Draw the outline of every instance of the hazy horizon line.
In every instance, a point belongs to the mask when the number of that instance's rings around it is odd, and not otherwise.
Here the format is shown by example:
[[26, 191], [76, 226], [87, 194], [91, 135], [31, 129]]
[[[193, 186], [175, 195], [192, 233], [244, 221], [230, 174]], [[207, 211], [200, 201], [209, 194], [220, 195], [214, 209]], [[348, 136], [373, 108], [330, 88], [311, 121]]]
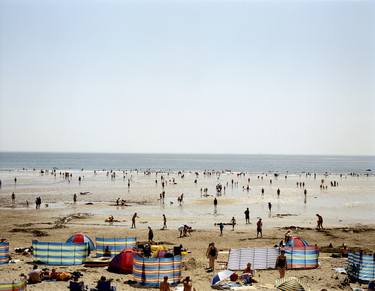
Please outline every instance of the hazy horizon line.
[[295, 153], [291, 154], [285, 153], [206, 153], [198, 152], [200, 153], [189, 152], [191, 153], [185, 152], [113, 152], [89, 151], [85, 152], [79, 151], [22, 151], [4, 150], [0, 150], [0, 153], [14, 153], [37, 154], [96, 154], [118, 154], [141, 155], [231, 155], [236, 156], [234, 155], [263, 156], [323, 156], [332, 156], [355, 157], [375, 157], [375, 155], [369, 154], [317, 154]]

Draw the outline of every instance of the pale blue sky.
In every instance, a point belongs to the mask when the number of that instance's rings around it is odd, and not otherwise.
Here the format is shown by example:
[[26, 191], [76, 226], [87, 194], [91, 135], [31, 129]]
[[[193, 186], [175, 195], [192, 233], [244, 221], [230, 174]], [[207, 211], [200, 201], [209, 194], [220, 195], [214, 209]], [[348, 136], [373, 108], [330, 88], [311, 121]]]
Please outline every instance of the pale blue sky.
[[364, 154], [375, 155], [375, 1], [181, 1], [32, 1], [0, 0], [0, 150], [30, 151], [235, 153], [314, 154]]

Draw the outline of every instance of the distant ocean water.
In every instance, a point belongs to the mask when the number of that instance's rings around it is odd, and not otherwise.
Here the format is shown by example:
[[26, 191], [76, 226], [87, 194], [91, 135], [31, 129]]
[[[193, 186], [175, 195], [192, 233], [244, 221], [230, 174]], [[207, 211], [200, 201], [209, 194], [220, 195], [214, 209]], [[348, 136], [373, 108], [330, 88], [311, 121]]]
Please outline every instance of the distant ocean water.
[[51, 169], [55, 167], [59, 169], [72, 169], [76, 170], [80, 169], [91, 170], [111, 169], [116, 170], [128, 169], [179, 170], [202, 170], [207, 169], [258, 172], [275, 171], [295, 173], [304, 172], [314, 172], [319, 173], [326, 172], [335, 173], [346, 173], [350, 172], [365, 173], [368, 168], [375, 172], [375, 156], [336, 156], [282, 155], [240, 155], [218, 154], [117, 154], [103, 153], [36, 153], [0, 152], [0, 170], [9, 170], [26, 168], [47, 169]]

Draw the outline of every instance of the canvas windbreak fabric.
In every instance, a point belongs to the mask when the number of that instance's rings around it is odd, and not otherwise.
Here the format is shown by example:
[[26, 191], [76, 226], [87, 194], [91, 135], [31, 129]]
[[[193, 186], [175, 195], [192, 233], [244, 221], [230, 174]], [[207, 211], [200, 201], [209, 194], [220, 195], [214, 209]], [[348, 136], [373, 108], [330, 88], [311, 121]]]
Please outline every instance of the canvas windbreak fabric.
[[135, 248], [136, 246], [136, 237], [130, 237], [118, 238], [114, 237], [112, 238], [96, 237], [96, 256], [99, 257], [103, 257], [106, 249], [107, 247], [110, 252], [111, 257], [113, 257], [119, 254], [122, 250], [126, 249]]
[[276, 260], [279, 254], [279, 248], [241, 248], [239, 249], [230, 249], [228, 260], [228, 264], [227, 268], [232, 271], [243, 270], [245, 269], [248, 263], [252, 263], [252, 268], [257, 270], [264, 269], [275, 269]]
[[375, 279], [375, 254], [373, 255], [366, 254], [362, 254], [359, 252], [352, 252], [347, 255], [349, 256], [348, 257], [347, 272], [349, 276], [357, 280], [367, 282]]
[[18, 281], [18, 282], [0, 283], [0, 291], [26, 291], [27, 289], [27, 282], [25, 281]]
[[286, 247], [281, 250], [285, 250], [285, 255], [287, 259], [287, 265], [288, 269], [310, 269], [317, 268], [319, 263], [318, 259], [319, 257], [319, 251], [318, 247], [314, 246], [308, 246], [304, 247]]
[[182, 263], [182, 256], [176, 256], [169, 258], [146, 258], [136, 255], [135, 254], [134, 259], [133, 272], [134, 280], [138, 283], [145, 286], [152, 287], [158, 287], [163, 280], [164, 276], [168, 276], [168, 282], [173, 285], [177, 284], [181, 281]]
[[35, 240], [32, 242], [33, 250], [33, 258], [35, 262], [40, 262], [49, 265], [78, 265], [83, 264], [85, 260], [88, 255], [88, 251], [89, 247], [87, 243], [76, 244], [76, 243], [45, 242], [40, 242]]
[[4, 264], [8, 264], [9, 260], [9, 242], [0, 242], [0, 265]]

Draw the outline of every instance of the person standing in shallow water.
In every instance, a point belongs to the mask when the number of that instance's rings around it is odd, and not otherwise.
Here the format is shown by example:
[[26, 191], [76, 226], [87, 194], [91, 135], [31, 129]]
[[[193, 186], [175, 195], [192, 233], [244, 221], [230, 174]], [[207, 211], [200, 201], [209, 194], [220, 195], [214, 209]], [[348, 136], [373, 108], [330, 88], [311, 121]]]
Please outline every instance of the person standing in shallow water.
[[15, 204], [15, 202], [16, 196], [15, 198], [15, 193], [13, 192], [11, 196], [12, 204]]
[[138, 219], [137, 213], [135, 212], [132, 218], [132, 224], [131, 228], [136, 228], [136, 226], [135, 221], [137, 217]]
[[236, 220], [235, 217], [232, 217], [231, 221], [232, 227], [232, 231], [234, 231], [234, 228], [236, 224]]
[[163, 229], [167, 229], [167, 220], [165, 214], [163, 214]]

